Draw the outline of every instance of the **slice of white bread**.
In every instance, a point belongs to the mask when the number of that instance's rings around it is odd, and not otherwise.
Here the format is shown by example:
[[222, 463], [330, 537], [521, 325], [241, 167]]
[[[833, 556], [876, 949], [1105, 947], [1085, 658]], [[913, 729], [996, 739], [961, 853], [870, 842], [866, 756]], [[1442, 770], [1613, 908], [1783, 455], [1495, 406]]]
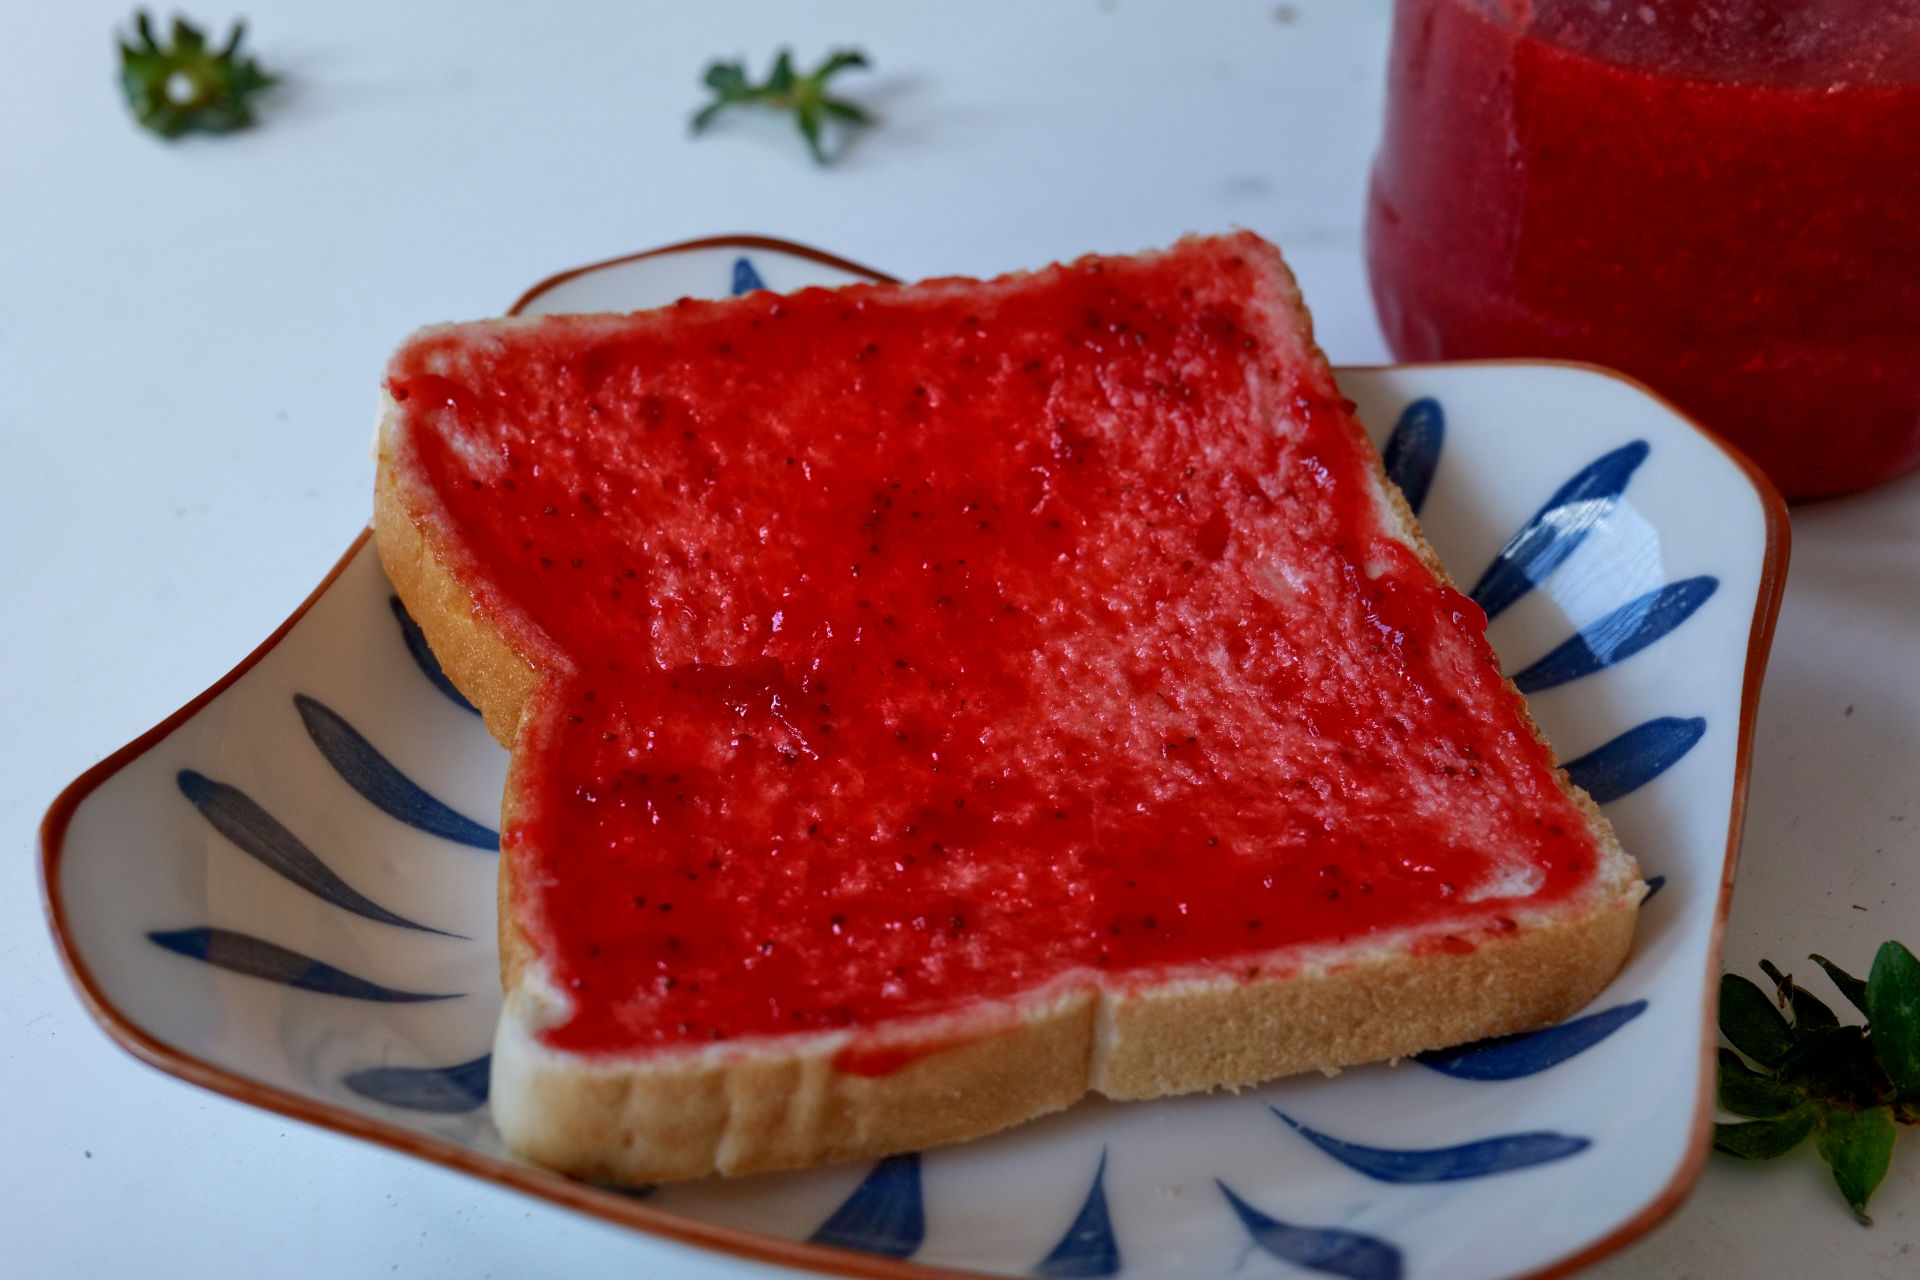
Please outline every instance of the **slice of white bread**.
[[[381, 422], [375, 520], [379, 551], [388, 574], [451, 679], [481, 710], [491, 733], [515, 753], [503, 805], [500, 937], [506, 1001], [493, 1058], [492, 1103], [507, 1145], [529, 1159], [587, 1179], [631, 1183], [768, 1169], [902, 1151], [974, 1137], [1071, 1104], [1091, 1090], [1125, 1100], [1247, 1084], [1308, 1069], [1329, 1070], [1548, 1024], [1572, 1014], [1595, 995], [1625, 962], [1644, 885], [1598, 810], [1556, 767], [1511, 684], [1500, 680], [1477, 613], [1461, 601], [1334, 386], [1290, 276], [1274, 249], [1250, 235], [1188, 240], [1163, 253], [1127, 259], [1095, 259], [991, 282], [941, 281], [906, 287], [863, 286], [782, 300], [767, 294], [620, 317], [569, 317], [488, 322], [426, 331], [408, 342], [391, 365]], [[1243, 462], [1248, 414], [1278, 437], [1288, 466], [1304, 465], [1318, 488], [1284, 490], [1242, 482], [1231, 536], [1212, 530], [1216, 558], [1199, 572], [1234, 570], [1283, 610], [1287, 590], [1315, 589], [1312, 566], [1262, 560], [1263, 537], [1294, 538], [1277, 511], [1312, 524], [1322, 509], [1362, 513], [1371, 548], [1313, 548], [1313, 565], [1338, 564], [1363, 594], [1374, 577], [1408, 582], [1436, 617], [1432, 661], [1421, 667], [1417, 644], [1354, 642], [1312, 690], [1360, 678], [1385, 687], [1418, 684], [1417, 697], [1380, 706], [1422, 707], [1457, 692], [1477, 709], [1489, 738], [1521, 763], [1510, 769], [1467, 747], [1461, 764], [1398, 776], [1408, 762], [1435, 759], [1437, 732], [1399, 712], [1397, 726], [1359, 716], [1349, 727], [1296, 723], [1325, 711], [1310, 695], [1297, 715], [1283, 699], [1245, 711], [1246, 691], [1280, 682], [1271, 662], [1251, 687], [1244, 668], [1285, 640], [1267, 635], [1213, 642], [1207, 631], [1233, 632], [1233, 621], [1151, 590], [1110, 577], [1107, 595], [1079, 590], [1106, 546], [1121, 544], [1170, 557], [1190, 576], [1195, 565], [1145, 518], [1117, 533], [1101, 523], [1120, 510], [1133, 520], [1144, 510], [1131, 482], [1106, 492], [1110, 507], [1075, 512], [1088, 539], [1061, 557], [1058, 614], [1071, 614], [1056, 651], [1035, 645], [1036, 671], [1051, 661], [1081, 681], [1080, 688], [1034, 675], [1014, 704], [996, 713], [1029, 735], [1020, 760], [1046, 752], [1031, 745], [1073, 717], [1076, 699], [1105, 711], [1056, 735], [1073, 739], [1094, 775], [1110, 767], [1107, 751], [1153, 783], [1142, 812], [1171, 795], [1181, 822], [1215, 804], [1219, 821], [1240, 836], [1218, 845], [1212, 837], [1182, 855], [1201, 881], [1207, 861], [1268, 860], [1284, 871], [1303, 849], [1341, 849], [1342, 830], [1323, 830], [1329, 811], [1353, 815], [1355, 845], [1321, 873], [1371, 867], [1386, 879], [1431, 886], [1423, 849], [1402, 843], [1382, 853], [1365, 845], [1404, 821], [1411, 836], [1431, 840], [1438, 821], [1454, 824], [1432, 853], [1478, 869], [1474, 883], [1439, 885], [1431, 902], [1351, 931], [1286, 922], [1313, 919], [1308, 895], [1298, 894], [1267, 920], [1292, 933], [1290, 942], [1262, 948], [1256, 933], [1214, 931], [1189, 938], [1172, 963], [1151, 959], [1113, 969], [1097, 940], [1042, 963], [1048, 944], [1005, 922], [1035, 901], [1054, 902], [1052, 921], [1113, 890], [1118, 880], [1074, 880], [1076, 859], [1105, 857], [1095, 821], [1082, 845], [1033, 846], [1030, 886], [1018, 892], [962, 888], [983, 940], [960, 939], [958, 911], [951, 933], [926, 938], [927, 955], [974, 976], [942, 988], [937, 976], [896, 1015], [839, 1019], [813, 1008], [803, 1030], [775, 1031], [750, 1017], [731, 1028], [722, 1010], [710, 1019], [712, 1039], [693, 1039], [652, 1024], [686, 988], [668, 997], [631, 983], [607, 997], [576, 936], [587, 927], [559, 913], [569, 878], [598, 876], [618, 859], [592, 846], [548, 848], [555, 826], [545, 818], [567, 780], [550, 778], [570, 721], [564, 691], [577, 693], [582, 672], [609, 653], [577, 642], [588, 606], [539, 583], [565, 582], [566, 561], [534, 554], [582, 549], [573, 567], [619, 551], [578, 532], [535, 547], [536, 520], [588, 519], [603, 514], [582, 487], [586, 516], [558, 501], [527, 507], [525, 494], [496, 510], [468, 495], [503, 483], [502, 456], [518, 451], [511, 474], [538, 488], [542, 463], [572, 484], [590, 479], [603, 507], [611, 476], [628, 502], [627, 548], [664, 566], [611, 579], [618, 606], [595, 604], [594, 623], [616, 638], [630, 624], [630, 670], [744, 670], [780, 651], [779, 620], [742, 623], [742, 603], [771, 564], [784, 564], [796, 582], [808, 577], [807, 527], [746, 529], [761, 517], [778, 526], [780, 515], [735, 507], [686, 515], [709, 498], [670, 477], [665, 453], [647, 454], [645, 416], [658, 417], [663, 396], [694, 414], [721, 406], [760, 366], [736, 367], [717, 381], [708, 366], [740, 357], [732, 347], [766, 326], [787, 335], [781, 372], [754, 380], [752, 390], [768, 421], [730, 428], [730, 455], [703, 455], [707, 480], [727, 466], [739, 474], [790, 466], [825, 418], [913, 414], [912, 429], [937, 435], [941, 425], [918, 408], [867, 404], [893, 384], [867, 373], [867, 359], [907, 348], [905, 379], [941, 413], [943, 380], [965, 364], [977, 387], [1012, 385], [1037, 370], [1031, 313], [1096, 288], [1107, 312], [1065, 336], [1061, 359], [1090, 374], [1049, 383], [1045, 421], [968, 419], [963, 408], [950, 409], [985, 459], [1051, 441], [1058, 469], [1071, 468], [1083, 448], [1122, 448], [1200, 425], [1201, 436], [1184, 436], [1189, 478], [1217, 462], [1228, 471]], [[755, 930], [781, 930], [783, 952], [841, 953], [840, 916], [813, 915], [813, 899], [888, 902], [869, 876], [851, 889], [847, 861], [896, 846], [876, 837], [858, 853], [781, 844], [778, 832], [753, 849], [729, 849], [707, 883], [740, 876], [746, 896], [710, 918], [716, 946], [741, 952], [727, 985], [762, 986], [801, 1007], [810, 995], [756, 969]], [[1344, 774], [1330, 765], [1332, 802], [1297, 778], [1300, 800], [1232, 790], [1235, 769], [1265, 778], [1262, 743], [1247, 741], [1246, 726], [1264, 727], [1296, 754], [1330, 741], [1342, 760], [1377, 749], [1386, 766]], [[1543, 847], [1485, 824], [1514, 805], [1566, 816], [1554, 893], [1535, 900], [1545, 873], [1510, 851], [1475, 862], [1474, 841], [1515, 849]], [[1205, 743], [1210, 774], [1179, 773], [1178, 739], [1162, 743], [1166, 706], [1207, 707], [1209, 697], [1236, 703], [1218, 714], [1240, 740]], [[617, 883], [640, 903], [699, 878], [693, 864], [655, 859], [642, 847]], [[1127, 653], [1149, 634], [1160, 647], [1159, 688], [1101, 684], [1116, 660], [1084, 657], [1085, 651]], [[797, 973], [883, 989], [890, 971], [797, 954]], [[798, 855], [811, 882], [806, 900], [781, 898], [765, 865]], [[983, 835], [979, 865], [1003, 877], [1026, 856], [1018, 842]], [[858, 778], [896, 766], [881, 759], [818, 774], [823, 791], [859, 790]], [[847, 346], [831, 327], [837, 319], [859, 328], [875, 315], [890, 317], [878, 341]], [[844, 438], [832, 437], [825, 453], [803, 456], [809, 484], [826, 485]], [[658, 915], [635, 913], [631, 945], [657, 949], [667, 926]], [[652, 354], [656, 364], [620, 364], [618, 388], [605, 381], [610, 352]], [[1113, 435], [1069, 438], [1059, 423], [1097, 418]], [[1208, 386], [1226, 389], [1217, 405], [1188, 393], [1185, 408], [1166, 408], [1167, 399]], [[1004, 573], [1028, 574], [1037, 543], [1000, 562]], [[1216, 921], [1239, 904], [1197, 900], [1194, 915]], [[1164, 333], [1140, 334], [1120, 314], [1164, 320]], [[596, 1020], [599, 1038], [569, 1045], [567, 1028]], [[1135, 457], [1126, 473], [1148, 490], [1157, 472]], [[760, 783], [750, 760], [731, 781], [744, 795]], [[1009, 802], [1004, 817], [1015, 831], [1039, 831]], [[1117, 807], [1105, 817], [1113, 830], [1139, 831]], [[1178, 578], [1190, 602], [1206, 596], [1197, 577]], [[1185, 891], [1162, 903], [1163, 912], [1187, 915]], [[590, 411], [597, 421], [586, 436], [565, 427]], [[934, 873], [893, 862], [905, 884]], [[1233, 827], [1251, 813], [1271, 836]], [[1304, 459], [1285, 452], [1301, 440], [1319, 451]], [[952, 886], [969, 884], [963, 868], [943, 871]], [[1348, 684], [1346, 696], [1370, 699], [1369, 686]], [[966, 723], [990, 737], [996, 719]], [[1065, 795], [1071, 777], [1045, 773]], [[980, 616], [966, 625], [990, 628], [998, 615]], [[1114, 856], [1141, 858], [1137, 840]], [[1302, 652], [1289, 657], [1311, 664], [1328, 656]], [[511, 447], [488, 435], [489, 428], [508, 432]], [[1150, 385], [1157, 400], [1127, 393]], [[1167, 487], [1183, 510], [1189, 494]], [[941, 456], [950, 471], [963, 449]], [[1153, 356], [1163, 336], [1171, 356]], [[921, 564], [923, 576], [949, 567]], [[781, 320], [813, 326], [796, 333]], [[965, 334], [947, 333], [958, 316]], [[1378, 746], [1389, 737], [1412, 746]]]

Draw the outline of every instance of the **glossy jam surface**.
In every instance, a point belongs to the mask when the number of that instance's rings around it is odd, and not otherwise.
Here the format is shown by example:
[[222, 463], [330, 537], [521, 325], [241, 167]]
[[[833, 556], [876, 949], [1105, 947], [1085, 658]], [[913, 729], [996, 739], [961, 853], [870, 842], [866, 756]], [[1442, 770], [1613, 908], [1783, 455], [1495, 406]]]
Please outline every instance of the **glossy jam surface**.
[[1406, 360], [1538, 355], [1595, 361], [1641, 378], [1747, 452], [1790, 498], [1861, 489], [1920, 463], [1920, 87], [1920, 0], [1397, 0], [1386, 133], [1375, 169], [1368, 214], [1369, 266], [1377, 307], [1392, 350]]
[[[1467, 933], [1512, 928], [1511, 914], [1588, 885], [1597, 853], [1502, 684], [1477, 607], [1440, 583], [1379, 523], [1365, 439], [1273, 287], [1262, 242], [1236, 236], [996, 282], [751, 296], [628, 318], [562, 318], [440, 331], [402, 350], [388, 383], [403, 409], [398, 453], [426, 483], [417, 510], [443, 544], [470, 548], [481, 600], [549, 670], [518, 747], [506, 846], [533, 942], [576, 1007], [548, 1042], [586, 1052], [882, 1023], [1078, 981], [1134, 982], [1188, 964], [1246, 972], [1278, 949], [1445, 921]], [[842, 1068], [872, 1075], [912, 1059], [914, 1047], [855, 1053]]]

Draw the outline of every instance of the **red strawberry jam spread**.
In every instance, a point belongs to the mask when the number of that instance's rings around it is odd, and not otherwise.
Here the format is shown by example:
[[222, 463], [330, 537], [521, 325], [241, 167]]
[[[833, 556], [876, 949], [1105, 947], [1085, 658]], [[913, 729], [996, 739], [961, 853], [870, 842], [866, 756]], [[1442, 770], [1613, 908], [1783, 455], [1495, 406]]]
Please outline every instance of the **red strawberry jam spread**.
[[[1240, 235], [997, 281], [752, 295], [629, 317], [554, 318], [432, 331], [404, 348], [389, 372], [411, 508], [503, 631], [548, 669], [519, 739], [505, 843], [527, 932], [572, 1014], [543, 1034], [552, 1047], [589, 1053], [878, 1024], [1078, 982], [1125, 985], [1193, 966], [1243, 974], [1284, 949], [1434, 926], [1482, 934], [1591, 885], [1598, 849], [1503, 684], [1477, 607], [1438, 581], [1382, 524], [1369, 446], [1270, 275], [1271, 248]], [[843, 1065], [867, 1073], [904, 1065], [883, 1051]]]

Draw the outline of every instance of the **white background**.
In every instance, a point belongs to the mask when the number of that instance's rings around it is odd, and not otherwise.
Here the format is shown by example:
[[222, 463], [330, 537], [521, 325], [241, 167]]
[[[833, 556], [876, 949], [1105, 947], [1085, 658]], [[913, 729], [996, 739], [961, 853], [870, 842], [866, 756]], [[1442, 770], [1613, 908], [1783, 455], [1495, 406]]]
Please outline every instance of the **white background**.
[[[250, 2], [251, 44], [286, 81], [251, 134], [167, 145], [133, 128], [115, 86], [117, 4], [17, 0], [5, 8], [6, 71], [0, 73], [0, 446], [10, 479], [0, 511], [0, 1149], [0, 1272], [25, 1276], [258, 1277], [723, 1277], [761, 1272], [577, 1216], [394, 1154], [245, 1108], [152, 1072], [108, 1043], [67, 988], [40, 915], [33, 831], [62, 785], [220, 677], [301, 601], [368, 518], [374, 393], [386, 351], [418, 324], [498, 313], [527, 286], [558, 268], [730, 230], [787, 236], [907, 277], [1031, 267], [1062, 256], [1161, 245], [1185, 231], [1246, 225], [1284, 246], [1336, 364], [1386, 360], [1365, 291], [1359, 234], [1365, 175], [1379, 127], [1388, 0], [1209, 3], [784, 4]], [[1804, 975], [1815, 949], [1863, 971], [1879, 941], [1920, 931], [1920, 478], [1794, 512], [1795, 561], [1758, 728], [1751, 810], [1727, 959], [1744, 972], [1763, 954]], [[1597, 1269], [1604, 1277], [1912, 1277], [1920, 1268], [1920, 1136], [1906, 1136], [1867, 1230], [1854, 1225], [1810, 1151], [1759, 1169], [1714, 1157], [1693, 1201], [1661, 1231]], [[750, 55], [756, 71], [785, 42], [807, 63], [839, 43], [864, 46], [878, 67], [841, 83], [886, 118], [829, 170], [813, 168], [784, 123], [743, 120], [692, 142], [684, 129], [709, 57]]]

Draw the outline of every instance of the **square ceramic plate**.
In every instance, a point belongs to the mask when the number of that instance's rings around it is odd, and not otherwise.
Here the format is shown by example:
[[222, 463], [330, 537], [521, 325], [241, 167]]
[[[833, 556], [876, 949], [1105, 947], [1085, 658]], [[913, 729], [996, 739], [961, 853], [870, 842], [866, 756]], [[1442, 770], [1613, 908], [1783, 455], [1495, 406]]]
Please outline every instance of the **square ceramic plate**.
[[[1115, 1106], [1098, 1100], [985, 1140], [867, 1164], [621, 1192], [570, 1181], [505, 1156], [486, 1109], [489, 1047], [500, 997], [494, 936], [495, 823], [507, 757], [441, 675], [362, 537], [299, 612], [221, 684], [75, 782], [50, 810], [43, 833], [45, 888], [54, 929], [82, 996], [110, 1034], [141, 1058], [189, 1081], [650, 1231], [818, 1270], [906, 1277], [958, 1270], [1007, 1275], [1168, 1277], [1324, 1274], [1356, 1280], [1465, 1280], [1562, 1274], [1621, 1245], [1671, 1211], [1699, 1175], [1711, 1120], [1714, 978], [1739, 832], [1751, 724], [1787, 553], [1785, 510], [1750, 466], [1647, 392], [1604, 372], [1564, 365], [1503, 363], [1341, 371], [1340, 377], [1445, 561], [1493, 618], [1489, 635], [1571, 772], [1596, 796], [1654, 885], [1629, 966], [1588, 1012], [1559, 1028], [1463, 1051], [1230, 1093]], [[704, 295], [875, 278], [855, 266], [776, 241], [738, 239], [682, 246], [555, 277], [520, 301], [522, 312], [628, 310]]]

